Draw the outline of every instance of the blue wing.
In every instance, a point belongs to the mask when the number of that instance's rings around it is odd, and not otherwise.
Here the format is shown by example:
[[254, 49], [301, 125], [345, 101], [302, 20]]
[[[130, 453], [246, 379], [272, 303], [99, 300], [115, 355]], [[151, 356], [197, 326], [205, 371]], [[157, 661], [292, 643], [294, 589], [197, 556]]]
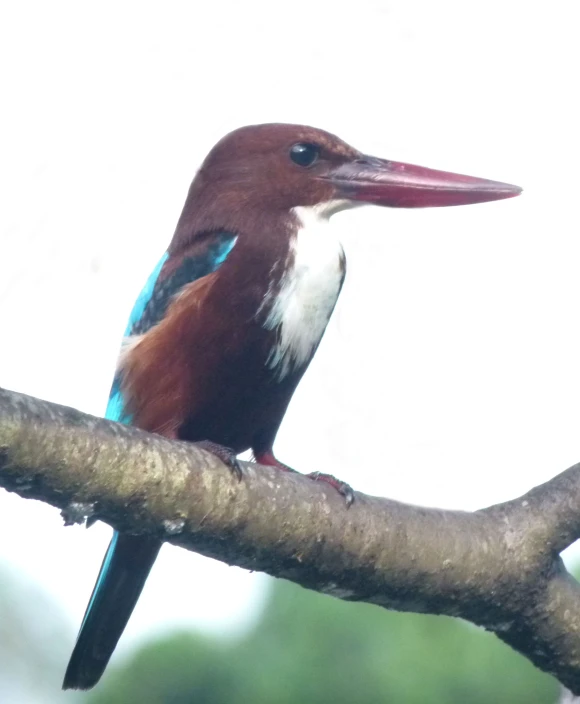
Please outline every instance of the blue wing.
[[[147, 280], [132, 310], [125, 332], [125, 338], [143, 334], [162, 320], [172, 299], [184, 286], [217, 270], [227, 258], [236, 243], [237, 236], [228, 232], [215, 232], [207, 236], [191, 255], [184, 256], [169, 276], [163, 278], [162, 270], [169, 258], [169, 252], [164, 254]], [[105, 416], [109, 420], [130, 424], [132, 418], [124, 412], [124, 405], [121, 388], [121, 377], [116, 375], [111, 390]]]
[[[99, 680], [130, 617], [162, 544], [157, 538], [124, 534], [115, 532], [104, 559], [84, 617], [63, 683], [64, 688], [89, 689]], [[237, 237], [227, 231], [209, 234], [190, 248], [189, 253], [175, 261], [168, 275], [163, 271], [170, 258], [168, 253], [164, 254], [147, 281], [133, 308], [125, 333], [126, 337], [143, 334], [163, 319], [173, 297], [186, 285], [217, 270], [223, 263], [235, 245]], [[125, 414], [121, 386], [121, 379], [118, 373], [113, 383], [105, 418], [131, 424], [131, 417]]]

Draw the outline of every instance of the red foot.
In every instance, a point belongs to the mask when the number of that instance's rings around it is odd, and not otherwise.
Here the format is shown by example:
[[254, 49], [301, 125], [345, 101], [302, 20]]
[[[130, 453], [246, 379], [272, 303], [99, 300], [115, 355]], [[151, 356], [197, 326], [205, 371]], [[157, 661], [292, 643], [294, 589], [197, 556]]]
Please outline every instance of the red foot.
[[[345, 500], [347, 508], [351, 506], [355, 498], [354, 492], [348, 484], [338, 479], [331, 475], [318, 472], [314, 472], [305, 476], [317, 481], [321, 481], [325, 482], [331, 486], [343, 496]], [[283, 471], [295, 472], [297, 471], [276, 459], [271, 449], [266, 451], [260, 452], [254, 451], [254, 457], [257, 463], [278, 468]]]
[[272, 451], [266, 451], [258, 453], [254, 452], [254, 459], [258, 464], [262, 464], [268, 466], [272, 466], [277, 468], [283, 471], [296, 472], [296, 470], [281, 462], [274, 456]]
[[344, 497], [348, 509], [351, 506], [355, 499], [354, 492], [350, 485], [336, 478], [332, 475], [319, 472], [313, 472], [305, 476], [307, 476], [315, 481], [322, 481], [330, 485]]
[[208, 440], [193, 443], [202, 449], [212, 454], [222, 461], [230, 470], [240, 482], [243, 476], [241, 467], [237, 459], [236, 454], [232, 449]]

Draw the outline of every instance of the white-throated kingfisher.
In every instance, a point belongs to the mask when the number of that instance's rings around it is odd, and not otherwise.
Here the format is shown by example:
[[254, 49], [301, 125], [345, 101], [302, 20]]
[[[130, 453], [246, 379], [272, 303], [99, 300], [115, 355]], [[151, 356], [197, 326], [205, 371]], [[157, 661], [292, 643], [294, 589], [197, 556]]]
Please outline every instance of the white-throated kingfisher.
[[[412, 208], [469, 204], [515, 197], [521, 191], [515, 186], [366, 156], [330, 133], [315, 128], [288, 124], [267, 124], [243, 127], [225, 136], [209, 153], [193, 181], [171, 243], [145, 285], [131, 314], [105, 417], [172, 438], [199, 443], [225, 461], [239, 475], [236, 455], [251, 448], [257, 462], [290, 470], [274, 457], [273, 444], [291, 397], [317, 349], [340, 292], [345, 274], [345, 253], [327, 223], [332, 214], [362, 204]], [[158, 537], [114, 533], [101, 568], [64, 679], [63, 688], [89, 689], [99, 680], [129, 619], [162, 543]], [[328, 475], [312, 474], [312, 479], [327, 481], [344, 495], [347, 507], [354, 497], [349, 486]]]

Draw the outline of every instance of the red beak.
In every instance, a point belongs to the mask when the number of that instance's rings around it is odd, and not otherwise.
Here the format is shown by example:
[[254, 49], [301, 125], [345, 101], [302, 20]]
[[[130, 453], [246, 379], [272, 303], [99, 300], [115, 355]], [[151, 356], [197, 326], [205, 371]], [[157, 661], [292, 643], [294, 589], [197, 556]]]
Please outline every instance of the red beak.
[[363, 156], [355, 160], [341, 165], [322, 178], [331, 181], [337, 190], [337, 198], [341, 198], [391, 207], [404, 207], [408, 208], [449, 206], [478, 203], [515, 197], [521, 193], [522, 189], [514, 185], [452, 173], [367, 156]]

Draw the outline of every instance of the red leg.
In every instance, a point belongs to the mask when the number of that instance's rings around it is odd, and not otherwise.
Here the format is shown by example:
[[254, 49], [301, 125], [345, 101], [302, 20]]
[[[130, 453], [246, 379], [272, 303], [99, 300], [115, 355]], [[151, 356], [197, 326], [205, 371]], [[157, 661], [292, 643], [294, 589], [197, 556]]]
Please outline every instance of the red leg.
[[296, 470], [281, 462], [275, 457], [271, 449], [264, 451], [258, 452], [254, 450], [253, 454], [255, 460], [258, 464], [262, 464], [268, 466], [272, 466], [277, 468], [283, 471], [296, 472]]
[[[331, 475], [318, 472], [315, 472], [305, 475], [309, 478], [315, 481], [323, 481], [330, 485], [344, 497], [346, 502], [347, 508], [354, 502], [354, 492], [348, 484], [338, 479]], [[254, 451], [254, 457], [257, 463], [278, 468], [283, 471], [297, 472], [294, 469], [276, 459], [271, 448], [261, 452]]]

